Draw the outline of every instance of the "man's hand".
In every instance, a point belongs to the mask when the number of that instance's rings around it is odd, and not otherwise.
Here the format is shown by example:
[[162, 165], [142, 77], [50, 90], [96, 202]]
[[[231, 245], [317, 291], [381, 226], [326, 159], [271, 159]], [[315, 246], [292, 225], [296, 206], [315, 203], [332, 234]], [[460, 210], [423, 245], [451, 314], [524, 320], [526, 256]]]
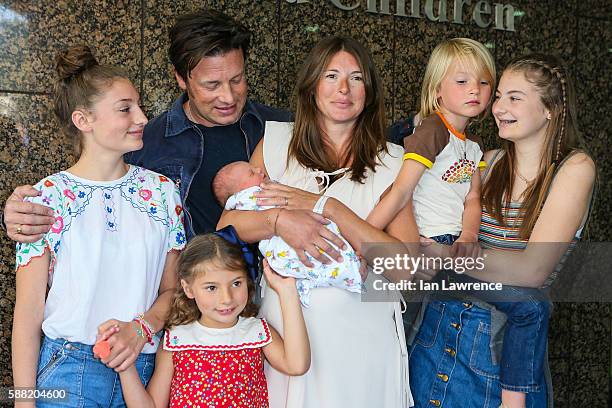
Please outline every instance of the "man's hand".
[[32, 243], [40, 240], [55, 222], [54, 212], [51, 208], [38, 204], [31, 203], [22, 201], [27, 197], [34, 197], [40, 195], [39, 191], [28, 185], [17, 187], [9, 197], [6, 202], [4, 210], [4, 221], [9, 238], [15, 241], [27, 243]]
[[345, 244], [341, 238], [324, 226], [330, 222], [320, 215], [308, 210], [284, 210], [280, 212], [276, 221], [276, 233], [284, 239], [287, 244], [295, 250], [300, 260], [305, 266], [309, 267], [313, 266], [306, 256], [305, 251], [316, 259], [325, 264], [331, 262], [325, 254], [339, 262], [343, 261], [341, 255], [333, 245], [344, 250]]

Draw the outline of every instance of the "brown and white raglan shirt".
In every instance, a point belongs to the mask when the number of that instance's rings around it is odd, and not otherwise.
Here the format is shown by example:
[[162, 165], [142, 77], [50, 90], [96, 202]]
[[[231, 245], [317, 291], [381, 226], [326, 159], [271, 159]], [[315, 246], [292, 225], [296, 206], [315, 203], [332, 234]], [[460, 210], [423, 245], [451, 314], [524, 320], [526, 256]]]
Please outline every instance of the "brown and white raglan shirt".
[[415, 160], [427, 167], [417, 185], [413, 194], [414, 213], [421, 236], [431, 237], [446, 234], [459, 235], [462, 230], [462, 220], [465, 198], [469, 192], [473, 173], [476, 169], [485, 167], [486, 163], [482, 161], [483, 147], [481, 138], [477, 136], [467, 136], [455, 130], [446, 120], [441, 113], [436, 112], [423, 120], [412, 135], [405, 138], [405, 151], [404, 160]]

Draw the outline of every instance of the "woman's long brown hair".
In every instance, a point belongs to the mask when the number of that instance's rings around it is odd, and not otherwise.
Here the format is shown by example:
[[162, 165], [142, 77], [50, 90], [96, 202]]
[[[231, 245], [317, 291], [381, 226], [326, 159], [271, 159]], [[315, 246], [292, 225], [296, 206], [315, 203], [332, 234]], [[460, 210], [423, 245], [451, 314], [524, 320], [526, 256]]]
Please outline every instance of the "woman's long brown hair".
[[[331, 172], [344, 167], [350, 167], [352, 181], [363, 182], [367, 167], [374, 171], [380, 154], [387, 151], [385, 132], [384, 94], [382, 84], [371, 56], [365, 47], [351, 38], [339, 37], [331, 37], [322, 40], [314, 46], [305, 61], [298, 75], [295, 93], [297, 101], [295, 122], [292, 139], [290, 143], [288, 158], [293, 157], [304, 167]], [[317, 86], [334, 55], [341, 51], [346, 51], [356, 59], [362, 73], [366, 92], [366, 98], [363, 111], [359, 116], [355, 125], [349, 148], [339, 156], [331, 146], [319, 124], [319, 112], [316, 101], [316, 92]]]

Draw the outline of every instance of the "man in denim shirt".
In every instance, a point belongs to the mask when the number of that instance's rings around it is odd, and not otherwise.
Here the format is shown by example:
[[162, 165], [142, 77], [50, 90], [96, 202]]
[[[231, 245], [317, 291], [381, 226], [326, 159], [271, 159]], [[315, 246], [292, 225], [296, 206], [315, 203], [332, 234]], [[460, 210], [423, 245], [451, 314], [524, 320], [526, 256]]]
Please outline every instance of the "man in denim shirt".
[[245, 59], [248, 51], [251, 35], [246, 27], [220, 12], [205, 9], [178, 17], [170, 32], [169, 56], [175, 70], [176, 81], [184, 93], [178, 98], [170, 109], [149, 122], [144, 131], [144, 149], [130, 153], [127, 158], [129, 162], [155, 171], [170, 177], [179, 187], [185, 211], [185, 225], [188, 237], [201, 233], [214, 231], [222, 210], [211, 189], [212, 179], [219, 169], [230, 162], [241, 160], [247, 161], [264, 133], [266, 120], [289, 121], [293, 118], [290, 113], [247, 100], [247, 84], [245, 74]]

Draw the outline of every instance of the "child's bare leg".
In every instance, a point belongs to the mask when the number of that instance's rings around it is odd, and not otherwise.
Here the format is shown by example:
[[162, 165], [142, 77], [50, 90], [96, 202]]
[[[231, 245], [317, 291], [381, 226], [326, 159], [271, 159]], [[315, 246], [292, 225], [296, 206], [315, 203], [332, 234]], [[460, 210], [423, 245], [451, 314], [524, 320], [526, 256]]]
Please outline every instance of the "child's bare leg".
[[513, 391], [502, 389], [502, 393], [501, 395], [502, 399], [502, 403], [501, 408], [526, 408], [526, 394], [522, 392]]

